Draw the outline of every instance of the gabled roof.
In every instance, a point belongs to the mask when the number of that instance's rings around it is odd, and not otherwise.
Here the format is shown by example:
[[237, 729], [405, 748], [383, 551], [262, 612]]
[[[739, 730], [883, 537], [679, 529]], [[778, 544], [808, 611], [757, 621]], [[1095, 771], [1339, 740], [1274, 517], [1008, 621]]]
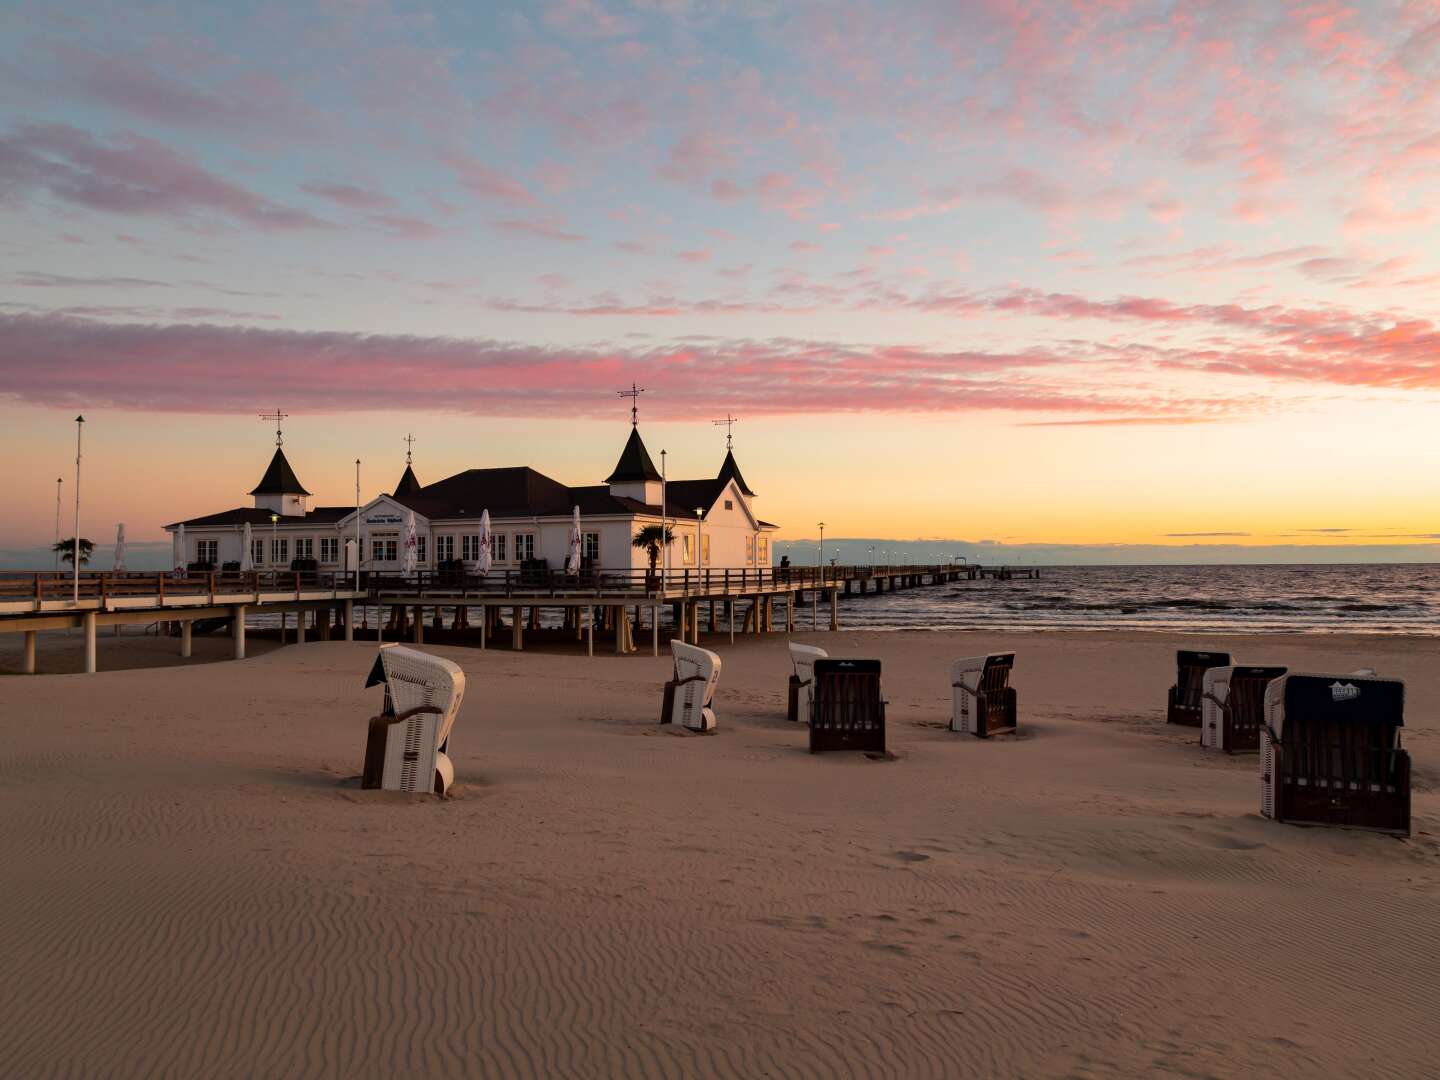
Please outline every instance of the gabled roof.
[[727, 450], [727, 454], [722, 466], [718, 478], [722, 483], [729, 480], [734, 480], [737, 486], [745, 496], [751, 498], [755, 497], [755, 493], [747, 486], [731, 451]]
[[290, 494], [307, 495], [311, 494], [303, 488], [291, 468], [281, 448], [277, 447], [269, 465], [259, 484], [249, 493], [253, 495]]
[[700, 507], [706, 516], [726, 486], [726, 482], [718, 479], [680, 481], [670, 481], [666, 486], [667, 513], [680, 520], [693, 520], [695, 516], [695, 509]]
[[407, 463], [405, 470], [393, 493], [395, 496], [416, 494], [422, 489], [410, 464]]
[[606, 483], [649, 481], [661, 481], [661, 475], [655, 467], [638, 432], [638, 427], [632, 427], [631, 435], [627, 441], [615, 469], [610, 476], [606, 478]]

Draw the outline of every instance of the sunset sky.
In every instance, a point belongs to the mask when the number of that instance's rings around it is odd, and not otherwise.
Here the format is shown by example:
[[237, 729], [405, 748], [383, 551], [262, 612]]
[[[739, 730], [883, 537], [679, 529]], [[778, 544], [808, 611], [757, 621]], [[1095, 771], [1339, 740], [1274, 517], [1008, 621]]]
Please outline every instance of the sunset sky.
[[569, 0], [531, 4], [30, 4], [0, 9], [0, 430], [8, 483], [0, 550], [50, 542], [56, 477], [74, 478], [74, 414], [87, 416], [82, 534], [107, 542], [123, 520], [136, 541], [160, 539], [162, 523], [245, 503], [274, 445], [260, 412], [284, 408], [289, 459], [319, 504], [350, 503], [357, 456], [367, 497], [394, 485], [410, 430], [422, 482], [468, 467], [530, 465], [572, 485], [601, 482], [627, 436], [628, 406], [615, 391], [638, 381], [642, 434], [676, 477], [714, 475], [724, 454], [724, 431], [709, 422], [733, 411], [737, 458], [781, 535], [932, 537], [1076, 545], [1427, 545], [1440, 538], [1440, 9], [1434, 2], [1086, 3]]

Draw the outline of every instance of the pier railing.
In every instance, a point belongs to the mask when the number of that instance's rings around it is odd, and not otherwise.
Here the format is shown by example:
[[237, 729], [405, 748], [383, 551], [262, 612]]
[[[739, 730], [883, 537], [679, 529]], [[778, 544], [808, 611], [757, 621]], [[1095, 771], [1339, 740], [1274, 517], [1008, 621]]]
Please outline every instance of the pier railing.
[[0, 601], [34, 600], [38, 602], [59, 601], [74, 598], [84, 601], [130, 598], [229, 595], [353, 590], [354, 575], [271, 570], [246, 572], [108, 572], [82, 571], [77, 580], [67, 572], [0, 572]]

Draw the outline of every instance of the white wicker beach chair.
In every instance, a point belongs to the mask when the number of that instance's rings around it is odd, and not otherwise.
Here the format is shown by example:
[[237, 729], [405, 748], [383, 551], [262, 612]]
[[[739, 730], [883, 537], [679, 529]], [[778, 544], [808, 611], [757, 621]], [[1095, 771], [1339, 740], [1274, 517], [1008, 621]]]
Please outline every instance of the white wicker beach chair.
[[1410, 832], [1410, 758], [1400, 745], [1404, 706], [1404, 682], [1365, 674], [1288, 674], [1269, 683], [1265, 692], [1265, 723], [1260, 733], [1262, 816], [1279, 821], [1370, 829], [1406, 835]]
[[814, 664], [816, 660], [828, 658], [828, 653], [820, 648], [791, 642], [788, 647], [793, 670], [790, 682], [788, 717], [791, 721], [808, 721], [810, 716], [814, 683]]
[[460, 667], [448, 660], [398, 644], [382, 644], [367, 686], [384, 683], [385, 701], [382, 713], [370, 722], [362, 787], [389, 790], [445, 794], [454, 780], [454, 767], [448, 755], [448, 741], [464, 695], [466, 677]]
[[1014, 661], [1014, 653], [972, 657], [956, 661], [951, 667], [952, 715], [950, 730], [983, 737], [1012, 730], [1017, 726], [1015, 690], [1007, 684]]
[[672, 723], [697, 731], [708, 731], [716, 728], [716, 718], [711, 706], [721, 670], [721, 658], [713, 652], [684, 643], [672, 640], [671, 644], [674, 666], [674, 678], [666, 684], [661, 723]]
[[1205, 669], [1202, 679], [1200, 743], [1202, 747], [1230, 752], [1256, 752], [1259, 748], [1259, 731], [1264, 722], [1264, 692], [1270, 682], [1286, 674], [1286, 668], [1279, 666], [1232, 665]]

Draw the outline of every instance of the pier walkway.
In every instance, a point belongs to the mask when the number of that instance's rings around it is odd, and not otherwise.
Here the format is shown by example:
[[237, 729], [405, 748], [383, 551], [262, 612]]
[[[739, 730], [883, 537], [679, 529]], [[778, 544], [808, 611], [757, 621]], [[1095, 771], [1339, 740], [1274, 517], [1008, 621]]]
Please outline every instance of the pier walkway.
[[34, 672], [38, 631], [80, 627], [85, 633], [85, 672], [96, 671], [96, 634], [102, 625], [177, 623], [181, 656], [189, 656], [195, 623], [228, 628], [235, 658], [244, 658], [246, 616], [255, 612], [280, 615], [282, 641], [288, 631], [288, 615], [295, 612], [295, 643], [313, 637], [354, 639], [356, 603], [382, 609], [376, 636], [423, 642], [427, 625], [478, 636], [480, 649], [504, 637], [511, 649], [523, 649], [526, 633], [541, 628], [541, 611], [549, 611], [593, 656], [597, 632], [610, 638], [616, 653], [636, 651], [636, 637], [648, 628], [652, 653], [659, 655], [662, 615], [668, 609], [673, 635], [698, 644], [703, 627], [710, 634], [789, 632], [808, 622], [808, 628], [839, 630], [839, 601], [983, 577], [1038, 576], [1038, 571], [950, 564], [752, 568], [588, 571], [575, 575], [547, 569], [496, 569], [486, 575], [442, 570], [395, 576], [366, 571], [309, 573], [289, 571], [157, 573], [81, 572], [77, 585], [69, 573], [0, 571], [0, 633], [25, 633], [23, 671]]

